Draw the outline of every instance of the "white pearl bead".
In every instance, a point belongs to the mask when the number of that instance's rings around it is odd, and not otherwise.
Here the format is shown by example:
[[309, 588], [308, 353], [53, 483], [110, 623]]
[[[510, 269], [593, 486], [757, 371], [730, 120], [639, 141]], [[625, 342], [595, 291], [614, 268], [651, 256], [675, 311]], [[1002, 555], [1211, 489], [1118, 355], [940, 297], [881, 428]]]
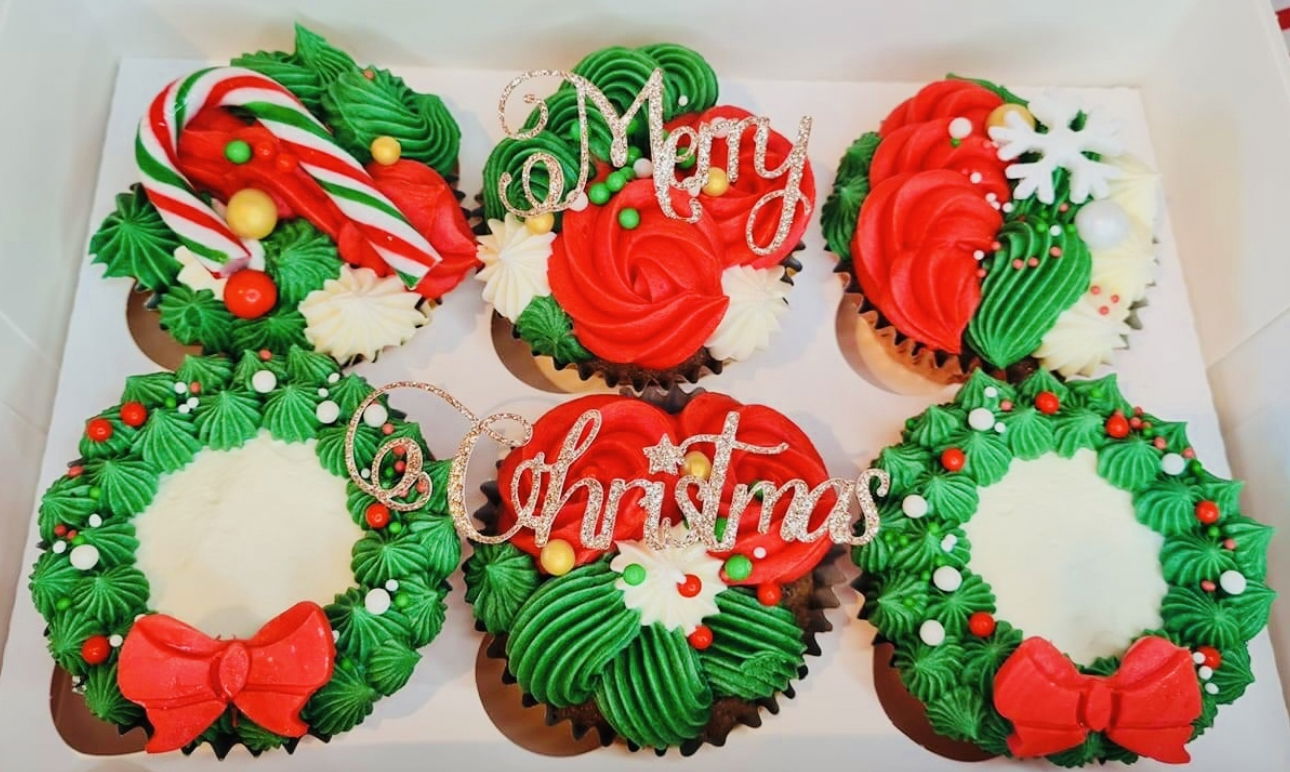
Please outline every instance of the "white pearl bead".
[[388, 420], [388, 412], [386, 408], [378, 402], [373, 402], [364, 411], [363, 419], [366, 424], [373, 427], [380, 427]]
[[1203, 681], [1208, 681], [1213, 677], [1214, 673], [1213, 669], [1207, 665], [1203, 665], [1197, 669], [1197, 676]]
[[753, 557], [757, 559], [763, 559], [767, 556], [767, 551], [765, 547], [760, 546], [753, 549]]
[[1057, 224], [1053, 224], [1049, 229], [1049, 235], [1055, 237], [1061, 236], [1063, 231], [1062, 227]]
[[329, 424], [333, 423], [339, 418], [340, 412], [339, 406], [336, 402], [329, 400], [318, 403], [316, 410], [316, 418], [322, 424]]
[[939, 589], [946, 592], [954, 592], [962, 585], [963, 579], [961, 574], [958, 570], [951, 566], [941, 566], [936, 569], [932, 576], [932, 583]]
[[187, 414], [191, 412], [191, 408], [187, 403], [178, 405], [177, 411], [181, 414]]
[[996, 422], [993, 428], [995, 432], [1001, 434], [1006, 432], [1007, 426], [1002, 422]]
[[173, 389], [176, 394], [182, 394], [187, 393], [189, 389], [188, 385], [182, 382], [175, 382], [173, 385]]
[[987, 386], [983, 391], [984, 396], [992, 399], [998, 396], [998, 392], [997, 388], [992, 386]]
[[653, 165], [651, 160], [647, 158], [639, 158], [633, 164], [633, 172], [637, 178], [647, 178], [652, 176], [653, 170]]
[[390, 595], [384, 588], [374, 588], [367, 593], [364, 599], [364, 606], [367, 611], [374, 615], [380, 615], [386, 612], [391, 606], [392, 600]]
[[390, 579], [384, 585], [386, 590], [392, 592], [397, 591], [399, 585], [398, 581], [394, 579]]
[[251, 382], [252, 389], [256, 392], [263, 394], [273, 391], [277, 385], [277, 377], [271, 370], [259, 370], [252, 375]]
[[984, 431], [993, 428], [995, 421], [995, 415], [988, 409], [981, 406], [970, 411], [968, 415], [968, 423], [971, 428], [978, 431]]
[[944, 642], [946, 636], [944, 627], [941, 623], [935, 620], [925, 620], [919, 628], [919, 636], [923, 643], [930, 646], [938, 646]]
[[1245, 576], [1239, 572], [1234, 570], [1227, 570], [1222, 573], [1219, 578], [1219, 585], [1223, 591], [1230, 595], [1240, 595], [1247, 589], [1247, 581]]
[[971, 135], [973, 128], [971, 121], [965, 117], [961, 116], [953, 119], [950, 123], [948, 128], [950, 136], [955, 139], [963, 139]]
[[1114, 246], [1127, 237], [1130, 229], [1130, 222], [1128, 216], [1119, 204], [1109, 198], [1088, 202], [1076, 213], [1075, 222], [1080, 236], [1091, 249], [1104, 249]]
[[1186, 465], [1186, 461], [1181, 455], [1174, 453], [1168, 453], [1163, 456], [1160, 463], [1161, 470], [1167, 474], [1173, 476], [1180, 475], [1185, 469]]
[[99, 514], [95, 513], [89, 516], [87, 520], [89, 527], [94, 528], [100, 527], [102, 524], [102, 518]]
[[98, 563], [100, 558], [98, 549], [92, 545], [88, 544], [81, 544], [72, 549], [69, 557], [72, 565], [76, 568], [83, 571], [89, 570], [95, 567]]
[[1206, 658], [1204, 654], [1198, 651], [1193, 654], [1193, 662], [1199, 665], [1204, 663]]
[[571, 211], [578, 212], [585, 210], [589, 204], [589, 200], [585, 192], [579, 190], [578, 194], [569, 201], [569, 208]]
[[912, 494], [905, 497], [902, 501], [901, 505], [903, 513], [908, 517], [917, 519], [926, 515], [929, 510], [929, 504], [923, 496], [916, 494]]
[[109, 645], [114, 648], [120, 647], [123, 643], [123, 637], [118, 634], [112, 634], [109, 638]]
[[974, 184], [979, 184], [983, 179], [983, 175], [979, 172], [972, 172], [969, 176], [969, 181]]
[[200, 402], [197, 397], [191, 397], [186, 400], [185, 404], [191, 409], [195, 409], [199, 406]]
[[68, 544], [66, 541], [59, 540], [54, 543], [51, 548], [55, 554], [61, 554], [67, 550]]
[[327, 382], [333, 384], [337, 383], [340, 379], [340, 373], [334, 372], [329, 374], [327, 378]]
[[678, 107], [686, 107], [689, 103], [689, 99], [687, 95], [682, 94], [678, 97], [677, 101]]
[[942, 540], [940, 544], [941, 548], [944, 552], [952, 552], [958, 544], [958, 537], [954, 534], [951, 533], [946, 535]]
[[324, 387], [319, 387], [317, 391], [318, 396], [325, 398], [329, 396], [329, 390]]
[[1215, 695], [1219, 692], [1219, 688], [1215, 683], [1211, 682], [1207, 682], [1204, 686], [1206, 692], [1211, 695]]

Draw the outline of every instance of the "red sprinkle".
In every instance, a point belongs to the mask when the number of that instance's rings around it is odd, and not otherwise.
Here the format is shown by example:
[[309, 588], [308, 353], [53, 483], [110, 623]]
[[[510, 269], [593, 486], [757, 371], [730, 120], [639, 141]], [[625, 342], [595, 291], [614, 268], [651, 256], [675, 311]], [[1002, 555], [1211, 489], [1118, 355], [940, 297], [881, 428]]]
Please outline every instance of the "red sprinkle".
[[774, 606], [779, 604], [782, 599], [782, 590], [779, 585], [772, 583], [763, 583], [757, 587], [757, 598], [762, 605], [769, 606]]
[[1068, 212], [1070, 207], [1068, 203], [1063, 202], [1063, 203], [1059, 205], [1059, 212]]
[[713, 642], [713, 633], [707, 626], [699, 625], [695, 629], [687, 638], [691, 646], [697, 650], [704, 650], [710, 647]]
[[1024, 267], [1024, 263], [1020, 258], [1012, 260], [1012, 265], [1014, 269], [1021, 269]]
[[87, 664], [94, 665], [100, 664], [108, 658], [111, 648], [109, 641], [104, 635], [95, 635], [86, 639], [82, 645], [81, 650], [81, 655], [83, 659]]
[[1118, 294], [1112, 294], [1110, 299], [1113, 304], [1116, 304], [1120, 302], [1120, 298]]
[[1098, 310], [1100, 315], [1108, 315], [1110, 309], [1106, 306], [1101, 306]]
[[1224, 548], [1230, 551], [1236, 549], [1237, 543], [1235, 539], [1231, 538], [1227, 538], [1222, 543]]
[[1215, 523], [1220, 519], [1221, 515], [1220, 509], [1215, 502], [1208, 500], [1203, 500], [1195, 504], [1194, 511], [1196, 519], [1201, 523], [1207, 525], [1211, 525]]
[[1092, 285], [1090, 288], [1090, 293], [1094, 295], [1100, 294], [1101, 290], [1100, 285]]
[[684, 597], [695, 597], [702, 591], [702, 581], [698, 576], [691, 574], [686, 574], [684, 580], [677, 585], [678, 593]]
[[996, 240], [997, 241], [992, 241], [990, 247], [991, 251], [999, 251], [1002, 246], [1000, 242]]
[[1060, 247], [1053, 246], [1049, 251], [1050, 255], [1055, 258], [1060, 258], [1063, 253]]
[[378, 502], [374, 502], [369, 505], [365, 511], [365, 519], [369, 526], [375, 529], [380, 529], [385, 527], [390, 521], [390, 510], [385, 504]]
[[68, 477], [73, 478], [79, 477], [84, 471], [83, 466], [77, 465], [73, 465], [68, 468], [67, 475]]
[[1031, 267], [1036, 267], [1039, 265], [1039, 261], [1037, 257], [1030, 257], [1027, 264]]
[[1214, 582], [1210, 580], [1206, 579], [1201, 581], [1200, 585], [1203, 591], [1210, 593], [1214, 592], [1216, 590], [1216, 586]]
[[393, 467], [395, 472], [400, 474], [404, 472], [406, 468], [406, 464], [403, 460], [399, 460], [393, 463]]
[[1142, 427], [1142, 421], [1139, 417], [1135, 416], [1129, 419], [1130, 425], [1134, 429], [1139, 431]]
[[1215, 647], [1202, 645], [1197, 647], [1195, 651], [1203, 655], [1204, 659], [1203, 664], [1215, 670], [1219, 668], [1222, 662], [1222, 655]]
[[1035, 402], [1035, 407], [1042, 413], [1049, 415], [1056, 413], [1060, 408], [1060, 401], [1058, 396], [1054, 393], [1050, 391], [1043, 391], [1036, 395]]
[[67, 532], [67, 527], [63, 524], [56, 524], [53, 529], [53, 533], [57, 536], [64, 536]]
[[958, 448], [951, 447], [944, 450], [940, 456], [940, 462], [945, 469], [952, 472], [956, 472], [962, 469], [966, 462], [966, 457], [963, 451]]
[[986, 637], [992, 634], [996, 628], [996, 621], [989, 612], [979, 611], [970, 615], [968, 625], [970, 632], [979, 637]]
[[402, 457], [406, 454], [406, 450], [405, 446], [401, 445], [397, 445], [393, 448], [392, 453], [397, 457]]
[[195, 394], [200, 394], [202, 388], [200, 382], [195, 381], [189, 384], [189, 389], [190, 393]]
[[976, 273], [979, 278], [983, 278], [988, 274], [984, 268], [978, 268]]
[[371, 80], [374, 79], [375, 75], [374, 71], [370, 68], [363, 69], [363, 76], [367, 79]]
[[66, 538], [69, 540], [75, 539], [79, 532], [75, 529], [71, 529], [66, 532]]
[[264, 361], [269, 361], [272, 357], [272, 352], [267, 349], [261, 349], [258, 353], [260, 359]]
[[1002, 400], [1000, 403], [1000, 409], [1005, 412], [1011, 412], [1014, 406], [1012, 400]]
[[1108, 419], [1105, 424], [1105, 433], [1113, 438], [1120, 439], [1125, 437], [1129, 434], [1130, 428], [1129, 422], [1120, 411], [1115, 411]]
[[1194, 449], [1190, 447], [1185, 447], [1181, 453], [1184, 458], [1191, 459], [1195, 457], [1195, 453]]
[[1140, 406], [1133, 406], [1133, 415], [1140, 416], [1144, 414], [1144, 409]]
[[1166, 448], [1167, 443], [1164, 437], [1158, 436], [1154, 438], [1153, 443], [1156, 448], [1162, 450]]

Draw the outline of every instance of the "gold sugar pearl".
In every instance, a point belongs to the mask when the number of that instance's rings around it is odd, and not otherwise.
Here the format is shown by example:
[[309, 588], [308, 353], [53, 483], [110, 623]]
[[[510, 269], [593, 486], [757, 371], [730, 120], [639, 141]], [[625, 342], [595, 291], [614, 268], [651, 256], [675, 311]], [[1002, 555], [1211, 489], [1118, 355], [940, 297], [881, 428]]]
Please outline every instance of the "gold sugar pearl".
[[684, 456], [684, 473], [697, 478], [706, 480], [710, 476], [712, 469], [712, 462], [703, 452], [691, 451]]
[[401, 143], [392, 136], [379, 136], [373, 140], [370, 146], [370, 152], [373, 159], [379, 164], [387, 166], [395, 164], [401, 158]]
[[704, 194], [715, 197], [723, 195], [729, 190], [730, 184], [728, 176], [724, 169], [717, 167], [712, 167], [708, 173], [707, 180], [702, 189]]
[[542, 235], [550, 232], [554, 226], [554, 214], [550, 212], [546, 212], [541, 214], [531, 216], [525, 219], [524, 223], [528, 231], [535, 235]]
[[1018, 114], [1027, 125], [1033, 129], [1037, 123], [1033, 114], [1023, 105], [1012, 103], [1004, 103], [992, 111], [986, 118], [986, 126], [991, 127], [1002, 127], [1007, 125], [1007, 119], [1010, 114]]
[[574, 566], [576, 557], [573, 547], [568, 541], [561, 539], [551, 539], [541, 550], [539, 560], [541, 568], [551, 576], [561, 576], [568, 573]]

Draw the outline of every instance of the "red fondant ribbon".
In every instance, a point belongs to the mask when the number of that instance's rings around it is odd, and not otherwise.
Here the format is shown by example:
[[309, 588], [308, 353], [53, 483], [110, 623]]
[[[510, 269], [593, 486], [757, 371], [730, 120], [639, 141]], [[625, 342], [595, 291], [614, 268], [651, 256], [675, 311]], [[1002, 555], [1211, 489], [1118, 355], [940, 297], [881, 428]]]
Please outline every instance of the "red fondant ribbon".
[[122, 645], [117, 682], [124, 696], [143, 707], [155, 731], [146, 746], [148, 753], [178, 750], [194, 740], [222, 714], [230, 702], [257, 725], [283, 736], [300, 737], [309, 729], [298, 714], [311, 695], [331, 679], [335, 655], [331, 629], [323, 610], [312, 602], [300, 602], [264, 625], [251, 639], [217, 640], [172, 617], [160, 614], [145, 616], [136, 621]]
[[1017, 757], [1041, 756], [1062, 751], [1082, 743], [1090, 731], [1104, 732], [1111, 741], [1137, 754], [1168, 763], [1186, 763], [1190, 758], [1184, 746], [1193, 734], [1192, 722], [1200, 715], [1202, 699], [1190, 652], [1158, 636], [1145, 636], [1133, 644], [1124, 655], [1118, 672], [1106, 677], [1084, 675], [1050, 642], [1042, 638], [1027, 638], [1001, 666], [994, 679], [994, 707], [1014, 724], [1014, 732], [1007, 740], [1010, 751]]

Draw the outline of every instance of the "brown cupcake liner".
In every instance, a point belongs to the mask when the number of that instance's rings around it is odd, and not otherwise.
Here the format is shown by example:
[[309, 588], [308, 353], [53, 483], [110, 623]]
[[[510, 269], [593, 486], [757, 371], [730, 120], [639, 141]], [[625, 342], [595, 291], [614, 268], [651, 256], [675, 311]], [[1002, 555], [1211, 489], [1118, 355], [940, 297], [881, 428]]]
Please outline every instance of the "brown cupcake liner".
[[[796, 625], [802, 630], [807, 656], [821, 655], [817, 635], [833, 629], [824, 612], [841, 605], [833, 589], [845, 579], [835, 563], [844, 550], [836, 544], [807, 575], [782, 586], [782, 604], [793, 613]], [[705, 744], [720, 747], [724, 745], [730, 733], [739, 726], [758, 727], [762, 725], [762, 709], [774, 715], [780, 711], [779, 697], [792, 699], [795, 695], [794, 683], [789, 683], [783, 690], [772, 696], [755, 700], [726, 697], [714, 699], [708, 723], [699, 735], [676, 746], [683, 756], [690, 756]], [[558, 708], [542, 703], [526, 693], [521, 693], [521, 701], [525, 708], [545, 707], [545, 723], [548, 727], [567, 722], [571, 739], [578, 741], [594, 731], [602, 748], [618, 740], [632, 752], [642, 750], [639, 746], [619, 736], [592, 701], [575, 706]], [[639, 398], [672, 414], [680, 412], [694, 397], [706, 391], [700, 387], [688, 392], [675, 385], [665, 388], [651, 384], [638, 395], [622, 388], [621, 395]], [[480, 485], [487, 501], [474, 514], [488, 529], [495, 525], [501, 497], [496, 478]], [[516, 686], [517, 680], [509, 669], [509, 659], [505, 652], [507, 634], [490, 635], [486, 647], [485, 656], [508, 663], [502, 674], [503, 683]], [[797, 680], [807, 676], [808, 665], [798, 667]], [[476, 630], [487, 633], [482, 623], [475, 619]], [[669, 749], [653, 749], [658, 756], [664, 756]]]

